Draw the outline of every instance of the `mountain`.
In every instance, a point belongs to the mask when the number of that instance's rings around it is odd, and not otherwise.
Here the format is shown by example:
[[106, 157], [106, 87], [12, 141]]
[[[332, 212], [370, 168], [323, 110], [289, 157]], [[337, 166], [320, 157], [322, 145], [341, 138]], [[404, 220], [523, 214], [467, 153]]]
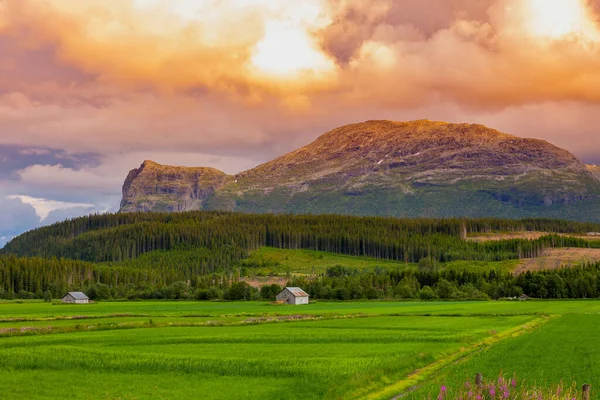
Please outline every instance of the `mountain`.
[[326, 133], [311, 144], [250, 170], [231, 176], [210, 168], [194, 168], [163, 166], [150, 161], [144, 162], [140, 168], [130, 172], [123, 189], [122, 212], [148, 211], [221, 210], [252, 212], [298, 213], [332, 213], [337, 214], [442, 217], [456, 216], [521, 218], [526, 217], [556, 217], [595, 221], [600, 219], [600, 181], [596, 169], [587, 167], [569, 152], [542, 140], [526, 139], [502, 133], [481, 125], [457, 124], [421, 120], [410, 122], [372, 121], [345, 126]]
[[600, 179], [600, 167], [595, 165], [589, 165], [588, 167], [587, 165], [588, 170], [599, 179]]

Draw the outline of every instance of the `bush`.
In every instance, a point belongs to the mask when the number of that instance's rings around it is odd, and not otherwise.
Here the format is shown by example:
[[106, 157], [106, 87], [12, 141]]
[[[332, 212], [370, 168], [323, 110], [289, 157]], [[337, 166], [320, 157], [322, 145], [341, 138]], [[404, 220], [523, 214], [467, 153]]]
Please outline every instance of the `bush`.
[[430, 286], [425, 286], [419, 291], [419, 295], [418, 295], [421, 300], [432, 300], [437, 298], [436, 294]]
[[245, 282], [238, 282], [232, 284], [230, 288], [224, 293], [224, 298], [228, 300], [257, 300], [259, 297], [259, 291], [255, 288], [252, 287]]
[[282, 287], [280, 285], [276, 284], [272, 284], [270, 285], [263, 285], [260, 290], [260, 297], [267, 300], [275, 300], [276, 296], [282, 291]]
[[347, 300], [349, 299], [349, 295], [348, 290], [344, 287], [338, 287], [340, 288], [336, 288], [333, 292], [333, 297], [334, 299], [343, 300]]
[[453, 299], [457, 297], [457, 290], [456, 286], [447, 280], [442, 278], [436, 285], [437, 296], [442, 299]]

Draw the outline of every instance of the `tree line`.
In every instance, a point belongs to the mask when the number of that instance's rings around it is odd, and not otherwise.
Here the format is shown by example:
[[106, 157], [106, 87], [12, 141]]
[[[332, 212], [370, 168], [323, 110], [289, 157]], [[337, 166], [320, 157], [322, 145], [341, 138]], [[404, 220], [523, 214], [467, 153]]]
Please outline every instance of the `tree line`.
[[[450, 269], [444, 268], [431, 258], [424, 258], [416, 266], [380, 267], [364, 270], [339, 266], [330, 268], [322, 275], [313, 277], [291, 278], [287, 285], [302, 287], [315, 299], [355, 300], [366, 299], [497, 299], [505, 297], [517, 297], [525, 293], [530, 297], [546, 299], [578, 298], [595, 298], [600, 296], [600, 262], [552, 271], [530, 271], [516, 276], [509, 272], [497, 270]], [[237, 266], [230, 268], [220, 268], [202, 274], [203, 265], [189, 266], [190, 275], [186, 275], [176, 266], [164, 267], [161, 260], [154, 265], [145, 267], [133, 266], [98, 265], [86, 262], [62, 259], [20, 258], [5, 256], [0, 258], [0, 298], [9, 299], [59, 298], [68, 291], [83, 290], [93, 299], [185, 299], [212, 300], [255, 300], [261, 298], [272, 300], [281, 287], [270, 284], [257, 289], [245, 283], [248, 271], [244, 271]]]
[[[584, 285], [581, 270], [573, 277], [566, 271], [534, 273], [535, 281], [515, 281], [511, 274], [496, 271], [492, 276], [485, 272], [455, 276], [455, 272], [432, 266], [451, 261], [501, 261], [536, 257], [553, 247], [600, 247], [600, 242], [561, 235], [600, 232], [600, 225], [547, 219], [506, 220], [498, 219], [408, 219], [327, 215], [258, 215], [223, 212], [190, 212], [171, 214], [140, 213], [92, 215], [37, 229], [13, 239], [0, 254], [0, 298], [58, 297], [70, 290], [85, 290], [100, 298], [191, 298], [210, 299], [255, 298], [265, 293], [243, 285], [242, 278], [253, 276], [253, 268], [244, 261], [252, 251], [265, 246], [286, 249], [304, 249], [398, 261], [398, 270], [356, 271], [350, 273], [342, 266], [314, 279], [291, 283], [305, 286], [315, 298], [353, 299], [358, 298], [494, 298], [524, 293], [537, 297], [560, 296], [578, 298], [597, 294], [590, 287], [596, 287], [597, 272], [589, 265], [585, 270], [590, 284]], [[481, 243], [465, 240], [468, 233], [515, 232], [524, 230], [548, 232], [546, 236], [533, 240], [517, 239], [493, 241]], [[419, 264], [420, 269], [406, 268], [407, 264]]]
[[[305, 249], [407, 262], [416, 262], [425, 257], [432, 257], [441, 262], [464, 260], [498, 261], [509, 259], [538, 257], [548, 247], [583, 247], [600, 246], [600, 243], [556, 235], [560, 233], [581, 234], [600, 231], [600, 224], [580, 223], [556, 220], [446, 219], [405, 219], [374, 217], [356, 217], [333, 215], [314, 216], [280, 215], [260, 215], [218, 212], [191, 212], [176, 214], [153, 214], [147, 213], [95, 215], [71, 220], [29, 232], [14, 239], [3, 250], [4, 254], [29, 257], [64, 258], [93, 262], [119, 262], [135, 259], [144, 254], [160, 250], [171, 250], [183, 248], [206, 248], [212, 251], [226, 247], [251, 251], [266, 246], [285, 249]], [[535, 240], [508, 240], [480, 243], [463, 240], [468, 232], [519, 231], [524, 229], [548, 232], [548, 236]]]

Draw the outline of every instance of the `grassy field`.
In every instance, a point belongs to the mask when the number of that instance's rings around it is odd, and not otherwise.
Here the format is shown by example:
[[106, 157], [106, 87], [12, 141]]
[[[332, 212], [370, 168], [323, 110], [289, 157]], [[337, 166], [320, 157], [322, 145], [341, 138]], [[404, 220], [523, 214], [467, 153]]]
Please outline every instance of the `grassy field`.
[[[289, 273], [294, 274], [307, 275], [324, 274], [329, 267], [341, 266], [351, 268], [355, 268], [359, 270], [381, 268], [391, 269], [398, 268], [417, 268], [416, 264], [376, 259], [365, 257], [357, 257], [325, 252], [306, 250], [292, 250], [264, 247], [251, 253], [249, 258], [245, 261], [246, 265], [253, 265], [253, 274], [268, 276], [284, 276]], [[495, 269], [505, 271], [512, 271], [518, 266], [518, 259], [498, 262], [464, 261], [457, 261], [441, 264], [442, 268], [462, 270], [488, 270]]]
[[444, 385], [452, 392], [461, 387], [467, 381], [473, 381], [474, 375], [478, 372], [493, 379], [502, 373], [510, 377], [514, 374], [528, 385], [546, 387], [562, 382], [568, 387], [574, 383], [578, 389], [586, 382], [596, 388], [596, 399], [600, 385], [600, 331], [597, 327], [600, 323], [600, 314], [596, 313], [570, 314], [552, 320], [532, 333], [501, 342], [487, 351], [476, 354], [465, 362], [441, 373], [422, 388], [407, 398], [424, 399], [430, 394], [433, 398], [439, 392], [439, 388]]
[[180, 302], [111, 302], [77, 306], [30, 302], [0, 302], [0, 398], [57, 399], [169, 399], [192, 398], [215, 399], [351, 399], [356, 398], [389, 399], [401, 393], [420, 399], [436, 395], [441, 383], [453, 388], [477, 372], [495, 376], [501, 372], [510, 373], [540, 384], [585, 380], [598, 385], [600, 331], [595, 328], [600, 321], [600, 301], [540, 302], [374, 302], [316, 303], [303, 307], [277, 306], [260, 302], [234, 303]]
[[256, 274], [269, 275], [284, 275], [288, 273], [313, 275], [326, 273], [327, 268], [338, 266], [342, 266], [361, 270], [363, 269], [380, 267], [389, 268], [406, 267], [415, 265], [385, 260], [381, 260], [365, 257], [356, 257], [333, 253], [307, 250], [292, 250], [264, 247], [256, 251], [252, 252], [246, 262], [249, 265], [257, 265], [258, 267], [253, 269]]

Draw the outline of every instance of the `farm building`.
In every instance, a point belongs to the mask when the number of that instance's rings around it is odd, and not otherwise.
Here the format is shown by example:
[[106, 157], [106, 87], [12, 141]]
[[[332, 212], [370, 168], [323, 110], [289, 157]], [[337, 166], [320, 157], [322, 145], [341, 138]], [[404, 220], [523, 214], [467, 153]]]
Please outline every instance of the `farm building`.
[[61, 300], [64, 304], [65, 303], [86, 304], [89, 303], [89, 299], [84, 293], [80, 292], [70, 292], [63, 296]]
[[309, 295], [305, 291], [300, 288], [296, 287], [287, 287], [276, 296], [276, 300], [286, 302], [287, 304], [296, 305], [309, 304]]

